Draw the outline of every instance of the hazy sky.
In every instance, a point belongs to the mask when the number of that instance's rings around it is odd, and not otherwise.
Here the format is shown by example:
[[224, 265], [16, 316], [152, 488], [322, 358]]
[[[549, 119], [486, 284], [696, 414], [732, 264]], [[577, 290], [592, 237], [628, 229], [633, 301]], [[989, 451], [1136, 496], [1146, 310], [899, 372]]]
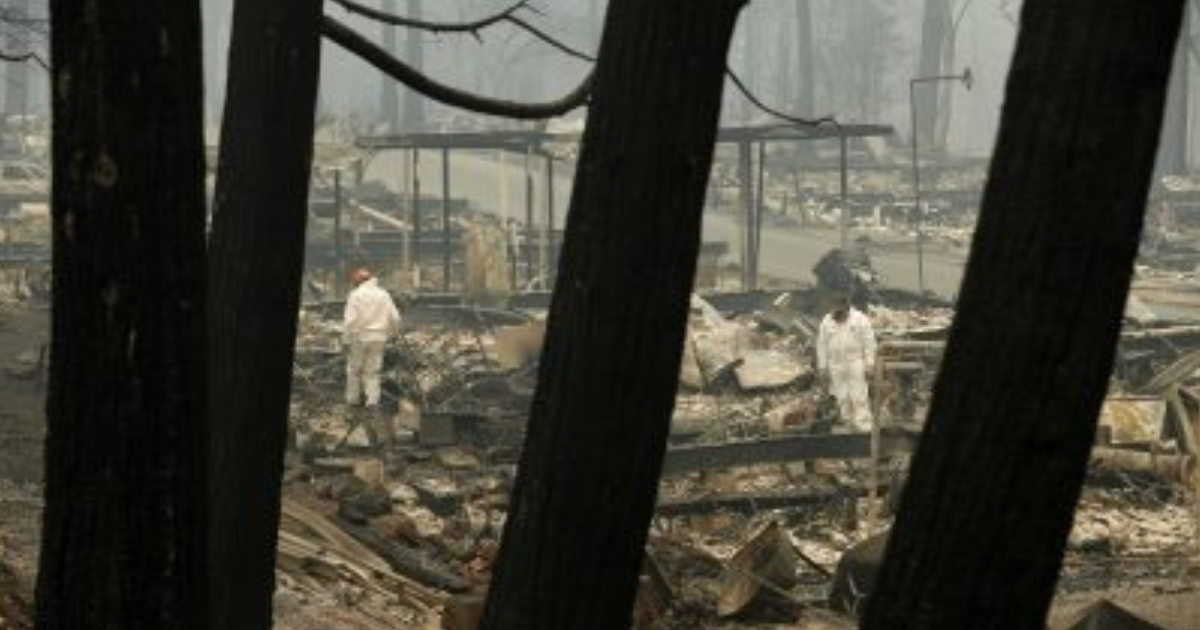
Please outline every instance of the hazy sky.
[[[847, 50], [879, 58], [885, 69], [881, 83], [883, 91], [869, 107], [878, 123], [892, 124], [907, 137], [909, 123], [908, 86], [915, 64], [913, 54], [920, 35], [921, 0], [810, 0], [819, 35], [818, 107], [843, 119], [862, 119], [859, 112], [836, 109], [858, 109], [859, 103], [832, 104], [829, 92], [843, 89], [842, 76], [852, 70], [837, 65]], [[422, 35], [428, 72], [443, 81], [498, 96], [551, 98], [568, 90], [588, 71], [585, 64], [568, 58], [503, 25], [485, 33], [482, 45], [471, 37]], [[951, 148], [976, 155], [989, 152], [998, 119], [1003, 87], [1016, 30], [1012, 20], [1018, 2], [1001, 0], [957, 0], [955, 12], [965, 10], [957, 36], [956, 67], [971, 66], [977, 82], [970, 93], [958, 88], [950, 134]], [[794, 54], [795, 0], [755, 0], [743, 15], [730, 57], [731, 64], [763, 98], [788, 111], [789, 95], [783, 93]], [[379, 110], [381, 76], [373, 69], [328, 43], [323, 48], [321, 104], [329, 112], [375, 118]], [[603, 2], [596, 0], [534, 0], [542, 15], [527, 14], [528, 19], [574, 46], [592, 52], [595, 48]], [[205, 0], [207, 55], [215, 85], [210, 86], [210, 112], [219, 111], [231, 0]], [[485, 15], [506, 5], [502, 0], [424, 0], [428, 17], [451, 20]], [[870, 7], [887, 22], [888, 38], [864, 37], [844, 25], [855, 4]], [[744, 116], [759, 116], [728, 89], [725, 117], [728, 122], [742, 122]], [[351, 18], [333, 2], [326, 2], [326, 12], [356, 25], [363, 33], [379, 40], [379, 26]], [[755, 28], [756, 38], [745, 37]], [[400, 0], [402, 11], [408, 0]]]

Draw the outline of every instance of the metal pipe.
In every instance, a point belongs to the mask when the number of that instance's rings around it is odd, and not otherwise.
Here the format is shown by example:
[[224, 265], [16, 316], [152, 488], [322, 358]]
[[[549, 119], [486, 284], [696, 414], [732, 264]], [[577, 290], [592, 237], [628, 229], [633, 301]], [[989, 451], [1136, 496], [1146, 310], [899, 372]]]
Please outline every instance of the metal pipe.
[[757, 280], [761, 260], [762, 224], [765, 207], [765, 173], [766, 157], [765, 142], [759, 142], [758, 161], [757, 188], [753, 241], [754, 245], [753, 272], [755, 279], [755, 288], [757, 288]]
[[923, 297], [925, 293], [923, 255], [923, 211], [921, 203], [920, 178], [920, 172], [918, 158], [918, 131], [917, 108], [915, 96], [915, 89], [918, 79], [913, 79], [910, 83], [910, 106], [912, 127], [911, 132], [912, 166], [914, 194], [914, 210], [916, 222], [916, 247], [918, 270], [918, 294]]
[[412, 230], [413, 234], [412, 247], [412, 264], [415, 271], [415, 290], [420, 288], [419, 278], [421, 262], [421, 218], [420, 195], [419, 160], [420, 153], [418, 149], [412, 149], [412, 177], [413, 181], [412, 192]]
[[451, 262], [450, 211], [450, 156], [448, 148], [442, 148], [442, 214], [443, 276], [442, 287], [444, 292], [449, 292], [450, 286]]
[[543, 247], [545, 252], [543, 268], [543, 273], [546, 278], [550, 277], [553, 269], [556, 265], [556, 252], [554, 235], [556, 218], [555, 214], [554, 157], [547, 152], [545, 166], [546, 188], [546, 205], [547, 213]]
[[[410, 196], [410, 181], [411, 169], [410, 165], [411, 159], [410, 153], [406, 151], [401, 151], [400, 175], [399, 179], [400, 185], [399, 197], [401, 200]], [[413, 258], [411, 248], [412, 244], [411, 229], [407, 229], [403, 234], [402, 241], [402, 269], [411, 272]]]
[[748, 142], [744, 141], [738, 143], [739, 158], [740, 201], [743, 208], [742, 235], [741, 241], [742, 245], [742, 288], [747, 291], [754, 290], [756, 282], [752, 275], [753, 257], [751, 233], [751, 227], [753, 223], [753, 207], [751, 172], [751, 150]]
[[848, 200], [848, 168], [847, 139], [845, 133], [839, 129], [840, 161], [840, 202], [842, 206], [840, 216], [840, 245], [843, 250], [848, 247], [849, 227], [850, 222]]
[[916, 215], [916, 241], [918, 272], [918, 292], [923, 298], [925, 291], [923, 255], [924, 243], [924, 209], [921, 202], [920, 181], [920, 173], [918, 157], [918, 135], [917, 105], [915, 97], [915, 88], [917, 84], [944, 81], [961, 81], [969, 91], [973, 80], [971, 69], [967, 68], [959, 75], [937, 75], [912, 78], [910, 82], [910, 97], [912, 162], [914, 193], [914, 211]]
[[411, 226], [395, 218], [357, 202], [353, 202], [345, 206], [349, 209], [359, 212], [373, 220], [388, 225], [401, 231], [407, 233], [413, 231]]
[[334, 232], [333, 236], [334, 246], [335, 291], [338, 296], [343, 295], [345, 288], [345, 270], [343, 264], [343, 253], [341, 233], [342, 213], [342, 196], [340, 170], [334, 170]]
[[526, 151], [524, 164], [526, 197], [526, 237], [525, 241], [526, 283], [531, 283], [535, 277], [534, 264], [534, 251], [533, 247], [534, 239], [534, 188], [530, 165], [532, 146], [528, 146]]

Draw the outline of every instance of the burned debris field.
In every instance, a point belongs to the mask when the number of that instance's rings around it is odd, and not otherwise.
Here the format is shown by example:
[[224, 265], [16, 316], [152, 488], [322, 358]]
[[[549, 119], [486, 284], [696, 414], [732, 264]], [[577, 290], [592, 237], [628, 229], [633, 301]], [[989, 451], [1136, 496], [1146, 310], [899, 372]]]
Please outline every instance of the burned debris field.
[[1197, 3], [1184, 0], [453, 0], [189, 0], [168, 6], [143, 0], [0, 0], [0, 630], [1200, 630], [1200, 153], [1195, 122]]

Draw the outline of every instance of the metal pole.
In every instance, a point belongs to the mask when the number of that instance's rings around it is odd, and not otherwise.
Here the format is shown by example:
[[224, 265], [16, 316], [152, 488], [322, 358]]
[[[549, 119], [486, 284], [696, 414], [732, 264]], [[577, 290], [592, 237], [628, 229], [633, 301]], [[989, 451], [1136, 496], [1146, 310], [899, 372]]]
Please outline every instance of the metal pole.
[[442, 218], [443, 274], [442, 288], [444, 292], [449, 292], [450, 286], [451, 262], [450, 208], [450, 157], [449, 148], [442, 148], [442, 194]]
[[[397, 188], [398, 212], [403, 212], [403, 200], [410, 196], [410, 178], [411, 174], [410, 163], [410, 152], [401, 150], [400, 155], [398, 184]], [[407, 272], [411, 272], [412, 266], [412, 229], [411, 222], [402, 232], [402, 253], [401, 268]]]
[[524, 165], [526, 196], [526, 222], [525, 252], [526, 282], [531, 283], [535, 277], [534, 264], [534, 251], [533, 247], [534, 237], [534, 188], [530, 165], [532, 146], [528, 146], [526, 151]]
[[510, 289], [515, 293], [518, 283], [519, 245], [518, 240], [519, 236], [515, 224], [515, 212], [511, 212], [509, 204], [506, 153], [506, 149], [500, 149], [498, 157], [499, 165], [499, 176], [500, 213], [504, 220], [505, 237], [507, 245], [509, 272], [509, 281]]
[[921, 199], [920, 180], [920, 171], [918, 157], [918, 143], [917, 114], [915, 94], [915, 87], [918, 81], [913, 79], [910, 83], [910, 95], [912, 162], [914, 197], [914, 209], [916, 220], [916, 243], [918, 274], [918, 294], [923, 297], [925, 293], [923, 256], [923, 211]]
[[839, 127], [840, 161], [840, 202], [842, 207], [840, 215], [840, 240], [841, 248], [844, 249], [848, 247], [849, 227], [850, 221], [848, 201], [848, 170], [847, 139], [845, 134]]
[[[550, 199], [547, 197], [544, 201], [544, 212], [539, 231], [539, 243], [537, 256], [538, 262], [539, 277], [544, 279], [548, 278], [549, 268], [548, 233], [550, 228], [548, 224]], [[546, 187], [547, 193], [549, 189], [548, 174], [548, 169], [544, 169], [544, 174], [547, 178]]]
[[765, 207], [765, 169], [766, 159], [765, 142], [760, 142], [758, 154], [757, 195], [756, 200], [755, 217], [753, 233], [754, 250], [754, 259], [753, 270], [757, 289], [757, 280], [761, 259], [761, 246], [762, 224]]
[[915, 96], [915, 88], [918, 83], [949, 81], [961, 81], [969, 91], [973, 80], [970, 69], [966, 68], [961, 75], [939, 75], [914, 78], [910, 80], [910, 109], [912, 120], [912, 161], [915, 211], [916, 215], [916, 235], [918, 274], [918, 291], [921, 296], [925, 296], [924, 266], [923, 262], [924, 220], [924, 208], [921, 201], [920, 174], [918, 152], [918, 135], [917, 106]]
[[334, 232], [333, 236], [335, 280], [335, 291], [338, 296], [342, 295], [345, 290], [345, 283], [346, 275], [343, 260], [343, 252], [341, 228], [342, 220], [342, 196], [340, 170], [334, 170]]
[[547, 224], [545, 232], [546, 236], [546, 267], [544, 271], [548, 279], [551, 272], [557, 265], [557, 252], [555, 238], [556, 211], [555, 206], [554, 171], [554, 157], [547, 152], [545, 165], [546, 189]]
[[419, 149], [413, 149], [412, 156], [412, 177], [413, 181], [412, 192], [412, 219], [413, 231], [412, 254], [412, 263], [414, 271], [414, 289], [420, 289], [421, 245], [422, 234], [421, 223], [420, 190], [419, 165]]
[[755, 280], [752, 275], [753, 255], [751, 233], [751, 227], [753, 223], [753, 210], [751, 160], [750, 144], [744, 140], [738, 144], [739, 162], [740, 200], [743, 208], [742, 235], [742, 289], [748, 291], [754, 289]]

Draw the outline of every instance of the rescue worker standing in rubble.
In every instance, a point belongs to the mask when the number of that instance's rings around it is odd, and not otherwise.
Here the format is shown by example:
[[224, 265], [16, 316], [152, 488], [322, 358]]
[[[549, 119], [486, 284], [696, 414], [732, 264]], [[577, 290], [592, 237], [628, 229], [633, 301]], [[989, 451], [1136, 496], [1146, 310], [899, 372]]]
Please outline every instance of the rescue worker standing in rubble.
[[834, 298], [831, 311], [821, 320], [817, 342], [817, 360], [819, 372], [830, 393], [837, 401], [842, 422], [847, 423], [853, 430], [865, 432], [871, 430], [872, 420], [867, 379], [869, 373], [873, 371], [876, 355], [876, 342], [874, 332], [867, 316], [851, 306], [849, 297], [843, 294]]
[[357, 406], [363, 403], [362, 397], [365, 392], [365, 407], [376, 408], [380, 400], [380, 375], [386, 343], [394, 335], [398, 334], [400, 321], [398, 311], [389, 293], [378, 285], [378, 281], [367, 268], [358, 268], [351, 277], [355, 287], [350, 293], [345, 306], [343, 329], [344, 340], [347, 350], [347, 361], [346, 400], [348, 405]]

